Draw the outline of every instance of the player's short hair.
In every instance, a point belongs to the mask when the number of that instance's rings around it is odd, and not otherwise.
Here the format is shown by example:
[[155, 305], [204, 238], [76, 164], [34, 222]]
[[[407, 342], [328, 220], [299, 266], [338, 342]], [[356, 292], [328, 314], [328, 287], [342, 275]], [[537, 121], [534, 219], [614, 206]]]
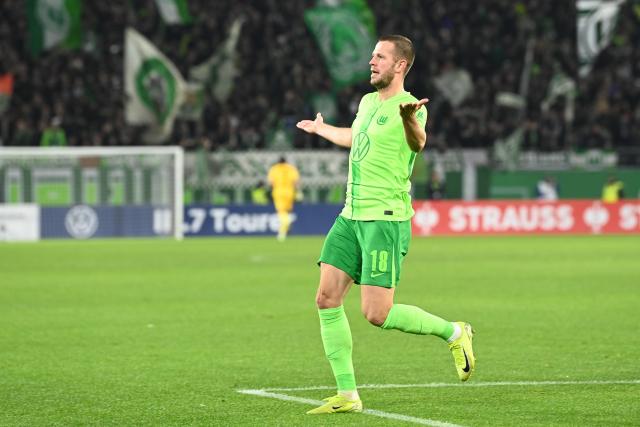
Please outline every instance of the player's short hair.
[[388, 41], [393, 43], [394, 47], [395, 55], [396, 59], [405, 59], [407, 62], [407, 67], [405, 71], [405, 75], [408, 73], [413, 64], [415, 57], [415, 51], [411, 40], [405, 36], [399, 35], [384, 35], [377, 40], [380, 41]]

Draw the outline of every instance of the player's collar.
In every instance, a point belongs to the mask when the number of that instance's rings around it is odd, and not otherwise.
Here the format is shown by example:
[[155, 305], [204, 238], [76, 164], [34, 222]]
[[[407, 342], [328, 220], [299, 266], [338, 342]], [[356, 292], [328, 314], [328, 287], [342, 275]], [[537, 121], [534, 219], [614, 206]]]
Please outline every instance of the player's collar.
[[388, 102], [407, 95], [411, 95], [411, 93], [405, 90], [401, 90], [401, 91], [389, 98], [381, 101], [379, 92], [376, 92], [377, 98], [378, 103]]

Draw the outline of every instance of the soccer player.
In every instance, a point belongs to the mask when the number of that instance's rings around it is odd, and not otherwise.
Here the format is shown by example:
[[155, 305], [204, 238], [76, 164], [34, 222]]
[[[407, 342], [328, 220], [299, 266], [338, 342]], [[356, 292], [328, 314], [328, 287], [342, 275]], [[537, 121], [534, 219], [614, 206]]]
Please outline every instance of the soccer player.
[[603, 188], [602, 195], [602, 201], [605, 203], [615, 203], [619, 201], [624, 198], [624, 186], [623, 182], [618, 179], [614, 176], [610, 176], [607, 181]]
[[370, 61], [370, 82], [377, 90], [362, 97], [356, 117], [350, 128], [340, 128], [325, 124], [319, 112], [314, 120], [301, 120], [296, 126], [309, 133], [314, 133], [340, 146], [350, 147], [348, 183], [345, 206], [327, 235], [319, 258], [320, 280], [316, 298], [324, 349], [337, 383], [338, 394], [325, 399], [326, 403], [308, 412], [313, 414], [361, 412], [363, 407], [357, 390], [352, 361], [352, 339], [349, 325], [343, 306], [343, 301], [352, 284], [361, 285], [361, 310], [370, 323], [383, 329], [396, 329], [407, 333], [438, 336], [449, 343], [459, 378], [467, 381], [476, 366], [472, 345], [473, 330], [467, 322], [448, 322], [415, 306], [394, 303], [394, 294], [399, 282], [403, 259], [407, 255], [411, 234], [411, 218], [414, 214], [409, 194], [411, 173], [416, 155], [424, 148], [426, 141], [427, 98], [419, 100], [404, 90], [404, 78], [414, 62], [415, 52], [411, 41], [404, 36], [392, 35], [379, 38]]
[[299, 173], [296, 167], [286, 161], [285, 157], [281, 157], [278, 163], [271, 167], [268, 174], [268, 180], [272, 188], [272, 196], [277, 214], [280, 222], [277, 238], [280, 241], [284, 241], [288, 233], [290, 226], [290, 213], [293, 209], [294, 202], [296, 197], [296, 191], [299, 179]]

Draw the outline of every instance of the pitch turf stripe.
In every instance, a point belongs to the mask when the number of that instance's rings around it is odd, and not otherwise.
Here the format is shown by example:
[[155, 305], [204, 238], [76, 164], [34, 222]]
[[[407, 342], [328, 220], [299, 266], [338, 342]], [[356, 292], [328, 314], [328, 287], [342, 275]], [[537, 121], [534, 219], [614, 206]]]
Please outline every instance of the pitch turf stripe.
[[[573, 385], [640, 385], [640, 380], [591, 380], [579, 381], [515, 381], [493, 382], [450, 383], [403, 384], [370, 384], [358, 385], [358, 389], [382, 389], [405, 388], [432, 388], [455, 387], [484, 387], [507, 386], [550, 386]], [[282, 388], [272, 388], [264, 389], [264, 391], [301, 391], [324, 390], [333, 390], [336, 386], [314, 386], [312, 387]]]
[[[421, 418], [375, 410], [369, 409], [364, 409], [362, 413], [365, 414], [389, 419], [436, 427], [462, 427], [462, 426], [441, 421]], [[264, 397], [272, 398], [280, 400], [289, 401], [317, 406], [324, 404], [326, 402], [287, 395], [286, 394], [274, 393], [263, 390], [238, 390], [239, 393]]]

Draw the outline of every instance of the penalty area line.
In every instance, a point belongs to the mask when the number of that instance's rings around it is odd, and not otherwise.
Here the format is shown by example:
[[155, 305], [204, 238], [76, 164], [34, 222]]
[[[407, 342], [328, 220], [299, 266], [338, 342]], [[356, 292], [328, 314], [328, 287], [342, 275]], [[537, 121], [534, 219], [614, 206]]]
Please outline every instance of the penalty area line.
[[[370, 409], [364, 409], [361, 413], [368, 415], [400, 421], [408, 422], [421, 425], [425, 425], [435, 427], [463, 427], [459, 425], [436, 420], [415, 417], [399, 414]], [[321, 405], [325, 402], [317, 400], [310, 399], [262, 390], [237, 390], [238, 393], [263, 397], [273, 398], [279, 400], [288, 401], [317, 406]]]
[[[509, 381], [487, 382], [455, 383], [435, 383], [413, 384], [370, 384], [358, 385], [358, 389], [383, 389], [406, 388], [433, 388], [456, 387], [489, 387], [512, 386], [552, 386], [575, 385], [640, 385], [640, 379], [632, 380], [593, 380], [551, 381]], [[312, 386], [308, 387], [282, 388], [268, 388], [261, 390], [270, 392], [285, 391], [303, 391], [326, 390], [333, 390], [336, 386]]]

